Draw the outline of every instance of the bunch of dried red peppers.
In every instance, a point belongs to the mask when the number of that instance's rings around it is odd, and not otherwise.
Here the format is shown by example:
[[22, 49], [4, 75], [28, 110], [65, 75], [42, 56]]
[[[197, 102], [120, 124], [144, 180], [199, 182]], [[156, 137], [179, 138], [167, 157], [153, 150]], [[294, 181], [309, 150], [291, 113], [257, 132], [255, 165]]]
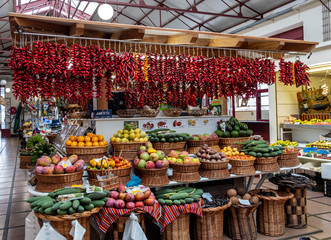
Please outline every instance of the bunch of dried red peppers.
[[[141, 108], [146, 105], [156, 108], [161, 103], [169, 104], [174, 107], [186, 108], [189, 104], [195, 106], [197, 100], [204, 96], [208, 99], [217, 99], [223, 96], [241, 96], [246, 97], [255, 96], [257, 85], [262, 83], [271, 85], [275, 83], [275, 63], [268, 59], [246, 59], [229, 57], [211, 58], [200, 56], [157, 54], [148, 53], [144, 55], [129, 53], [117, 54], [110, 49], [103, 49], [97, 46], [82, 46], [78, 44], [74, 44], [70, 47], [65, 44], [34, 42], [32, 49], [28, 46], [21, 48], [13, 47], [10, 64], [13, 71], [13, 94], [25, 102], [30, 96], [53, 97], [61, 97], [79, 99], [90, 99], [94, 97], [100, 97], [105, 93], [107, 99], [111, 99], [113, 90], [120, 89], [126, 89], [125, 97], [126, 105], [132, 108]], [[285, 84], [293, 84], [293, 78], [298, 86], [310, 84], [307, 72], [307, 66], [298, 61], [294, 65], [286, 63], [282, 60], [280, 66], [281, 70], [280, 79]], [[293, 66], [292, 72], [289, 67]]]

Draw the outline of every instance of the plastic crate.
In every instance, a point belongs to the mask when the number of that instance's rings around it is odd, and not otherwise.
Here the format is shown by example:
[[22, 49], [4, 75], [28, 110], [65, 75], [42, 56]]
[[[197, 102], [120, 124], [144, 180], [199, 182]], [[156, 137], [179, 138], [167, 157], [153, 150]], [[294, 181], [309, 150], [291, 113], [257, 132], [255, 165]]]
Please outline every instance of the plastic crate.
[[331, 180], [329, 179], [324, 179], [324, 195], [330, 197], [331, 197]]

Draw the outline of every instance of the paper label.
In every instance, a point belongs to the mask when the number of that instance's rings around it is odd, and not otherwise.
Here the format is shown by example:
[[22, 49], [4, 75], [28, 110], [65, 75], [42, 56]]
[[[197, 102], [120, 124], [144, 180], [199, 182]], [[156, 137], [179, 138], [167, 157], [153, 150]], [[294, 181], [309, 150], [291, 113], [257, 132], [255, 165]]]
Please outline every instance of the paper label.
[[212, 199], [212, 195], [209, 193], [204, 193], [203, 192], [202, 197], [206, 199], [210, 202], [214, 201]]
[[250, 200], [238, 199], [240, 204], [245, 205], [251, 205], [249, 201]]

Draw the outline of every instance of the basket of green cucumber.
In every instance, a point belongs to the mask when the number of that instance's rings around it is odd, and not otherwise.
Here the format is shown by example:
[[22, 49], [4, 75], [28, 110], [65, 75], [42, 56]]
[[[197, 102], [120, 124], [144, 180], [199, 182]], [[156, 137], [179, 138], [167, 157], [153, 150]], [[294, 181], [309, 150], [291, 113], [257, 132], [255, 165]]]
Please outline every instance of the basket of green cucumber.
[[100, 188], [93, 186], [94, 192], [88, 193], [87, 194], [85, 188], [66, 188], [58, 189], [50, 193], [46, 196], [33, 197], [28, 199], [27, 202], [30, 203], [30, 207], [35, 211], [35, 215], [41, 220], [39, 222], [42, 226], [42, 220], [47, 220], [51, 222], [52, 227], [56, 229], [59, 233], [68, 239], [73, 239], [69, 233], [72, 227], [71, 221], [76, 220], [87, 230], [83, 239], [89, 239], [90, 233], [90, 226], [89, 219], [92, 214], [99, 212], [107, 201], [110, 193], [109, 191], [102, 191]]
[[169, 206], [176, 205], [181, 205], [190, 204], [193, 202], [199, 202], [203, 193], [203, 190], [190, 187], [179, 187], [175, 188], [164, 188], [156, 191], [156, 197], [160, 204]]

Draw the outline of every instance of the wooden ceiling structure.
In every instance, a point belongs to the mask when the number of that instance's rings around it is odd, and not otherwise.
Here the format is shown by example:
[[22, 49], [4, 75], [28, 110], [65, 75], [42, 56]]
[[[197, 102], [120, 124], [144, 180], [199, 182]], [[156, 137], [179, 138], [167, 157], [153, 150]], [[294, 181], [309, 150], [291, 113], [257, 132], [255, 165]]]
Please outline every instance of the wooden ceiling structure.
[[[14, 33], [33, 34], [38, 34], [46, 36], [50, 36], [47, 41], [63, 41], [69, 42], [76, 38], [83, 39], [87, 39], [87, 43], [97, 44], [100, 40], [109, 41], [110, 46], [113, 48], [117, 41], [126, 47], [132, 47], [132, 43], [140, 46], [145, 44], [154, 45], [152, 49], [158, 53], [168, 51], [168, 48], [173, 48], [176, 53], [187, 53], [204, 54], [208, 53], [214, 56], [238, 54], [238, 51], [254, 51], [262, 53], [266, 56], [269, 52], [275, 58], [281, 57], [285, 54], [305, 54], [311, 52], [319, 42], [313, 42], [297, 40], [258, 37], [210, 32], [163, 28], [144, 26], [79, 20], [33, 15], [28, 15], [13, 13], [9, 13], [9, 18], [12, 38], [19, 42], [19, 37]], [[124, 51], [121, 47], [118, 51]], [[182, 51], [181, 47], [186, 46]]]

